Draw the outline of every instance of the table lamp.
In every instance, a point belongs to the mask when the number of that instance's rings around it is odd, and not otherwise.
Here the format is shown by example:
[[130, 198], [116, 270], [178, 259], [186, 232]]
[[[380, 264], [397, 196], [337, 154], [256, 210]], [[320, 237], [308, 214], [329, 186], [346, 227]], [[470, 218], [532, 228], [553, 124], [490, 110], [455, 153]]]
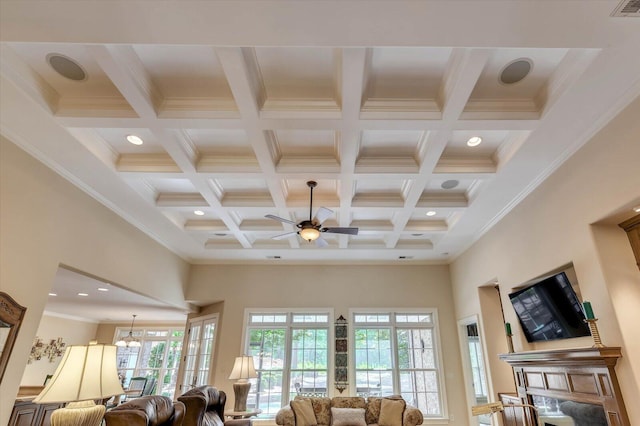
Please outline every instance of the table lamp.
[[100, 426], [106, 407], [101, 404], [96, 405], [95, 400], [102, 399], [124, 393], [118, 377], [116, 365], [116, 346], [91, 343], [86, 346], [69, 346], [66, 350], [61, 361], [51, 379], [39, 395], [34, 399], [34, 403], [69, 403], [64, 407], [52, 412], [51, 421], [51, 426]]
[[235, 358], [234, 365], [229, 379], [234, 379], [238, 380], [233, 385], [235, 398], [234, 407], [234, 411], [238, 412], [242, 412], [246, 411], [247, 398], [251, 385], [248, 379], [258, 377], [254, 367], [253, 358], [252, 356], [243, 355]]

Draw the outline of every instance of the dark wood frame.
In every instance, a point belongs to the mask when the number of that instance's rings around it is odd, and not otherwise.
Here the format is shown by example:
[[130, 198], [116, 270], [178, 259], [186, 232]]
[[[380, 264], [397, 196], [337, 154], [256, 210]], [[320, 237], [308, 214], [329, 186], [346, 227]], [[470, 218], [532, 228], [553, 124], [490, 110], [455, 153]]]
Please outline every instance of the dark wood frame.
[[547, 396], [553, 398], [600, 405], [603, 407], [609, 426], [631, 426], [614, 369], [617, 361], [622, 356], [620, 347], [604, 347], [602, 348], [590, 348], [536, 351], [502, 354], [498, 356], [513, 367], [516, 383], [517, 395], [523, 403], [532, 404], [532, 395]]
[[0, 359], [0, 384], [1, 382], [19, 330], [26, 311], [26, 308], [20, 305], [10, 296], [4, 292], [0, 292], [0, 320], [12, 326], [11, 327], [4, 345]]

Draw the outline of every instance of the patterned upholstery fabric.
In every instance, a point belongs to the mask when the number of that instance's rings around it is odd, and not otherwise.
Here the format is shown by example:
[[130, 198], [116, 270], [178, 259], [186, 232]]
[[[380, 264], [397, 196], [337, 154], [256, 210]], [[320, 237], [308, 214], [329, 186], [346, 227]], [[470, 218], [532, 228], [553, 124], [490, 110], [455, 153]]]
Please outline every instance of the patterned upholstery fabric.
[[329, 426], [331, 423], [331, 398], [325, 397], [306, 397], [296, 396], [295, 400], [296, 399], [307, 399], [311, 401], [317, 421], [318, 426]]
[[338, 408], [361, 408], [366, 409], [366, 402], [364, 398], [360, 397], [334, 397], [331, 401], [331, 406]]
[[[365, 420], [368, 425], [377, 425], [379, 417], [382, 397], [370, 397], [366, 400], [361, 397], [340, 397], [328, 398], [324, 397], [320, 398], [296, 396], [296, 399], [307, 399], [311, 401], [319, 426], [331, 426], [331, 407], [342, 408], [365, 408]], [[403, 426], [416, 426], [423, 424], [423, 416], [421, 411], [415, 407], [406, 404], [403, 417]], [[295, 417], [289, 405], [279, 410], [275, 419], [277, 425], [284, 426], [295, 426]], [[399, 396], [395, 395], [386, 398], [393, 399], [403, 399]]]

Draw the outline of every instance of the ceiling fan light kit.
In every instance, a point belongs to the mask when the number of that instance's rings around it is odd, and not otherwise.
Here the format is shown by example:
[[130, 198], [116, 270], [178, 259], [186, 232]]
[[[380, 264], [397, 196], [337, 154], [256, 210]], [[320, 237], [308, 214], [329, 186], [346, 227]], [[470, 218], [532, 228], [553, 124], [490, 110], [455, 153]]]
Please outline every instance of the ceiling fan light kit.
[[309, 220], [304, 220], [299, 223], [273, 215], [266, 215], [265, 217], [271, 219], [294, 225], [300, 230], [272, 237], [274, 239], [283, 239], [297, 234], [305, 240], [309, 242], [316, 241], [317, 247], [324, 247], [329, 244], [321, 237], [321, 233], [328, 233], [354, 235], [358, 235], [358, 228], [352, 227], [339, 227], [333, 228], [321, 227], [322, 223], [332, 215], [333, 211], [322, 206], [313, 218], [313, 188], [317, 187], [317, 182], [308, 180], [307, 185], [310, 189]]

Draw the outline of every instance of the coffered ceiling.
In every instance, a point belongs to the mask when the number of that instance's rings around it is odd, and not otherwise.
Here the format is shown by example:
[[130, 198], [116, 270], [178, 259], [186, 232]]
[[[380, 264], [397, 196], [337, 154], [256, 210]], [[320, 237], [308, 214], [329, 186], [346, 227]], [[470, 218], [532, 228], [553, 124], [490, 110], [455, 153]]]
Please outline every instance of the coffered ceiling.
[[[372, 261], [445, 262], [460, 254], [504, 216], [640, 92], [640, 19], [610, 17], [618, 2], [612, 1], [519, 1], [212, 1], [42, 2], [1, 1], [2, 134], [183, 258], [193, 263], [295, 261], [355, 262]], [[312, 212], [323, 206], [333, 211], [324, 227], [359, 227], [358, 235], [322, 234], [328, 245], [321, 248], [296, 236], [275, 240], [271, 237], [296, 230], [293, 225], [265, 218], [269, 213], [297, 223], [309, 218], [309, 180], [317, 181]], [[481, 144], [470, 148], [466, 141], [475, 136], [483, 138]], [[137, 146], [126, 141], [131, 134], [145, 142]], [[53, 68], [61, 60], [65, 77]]]

